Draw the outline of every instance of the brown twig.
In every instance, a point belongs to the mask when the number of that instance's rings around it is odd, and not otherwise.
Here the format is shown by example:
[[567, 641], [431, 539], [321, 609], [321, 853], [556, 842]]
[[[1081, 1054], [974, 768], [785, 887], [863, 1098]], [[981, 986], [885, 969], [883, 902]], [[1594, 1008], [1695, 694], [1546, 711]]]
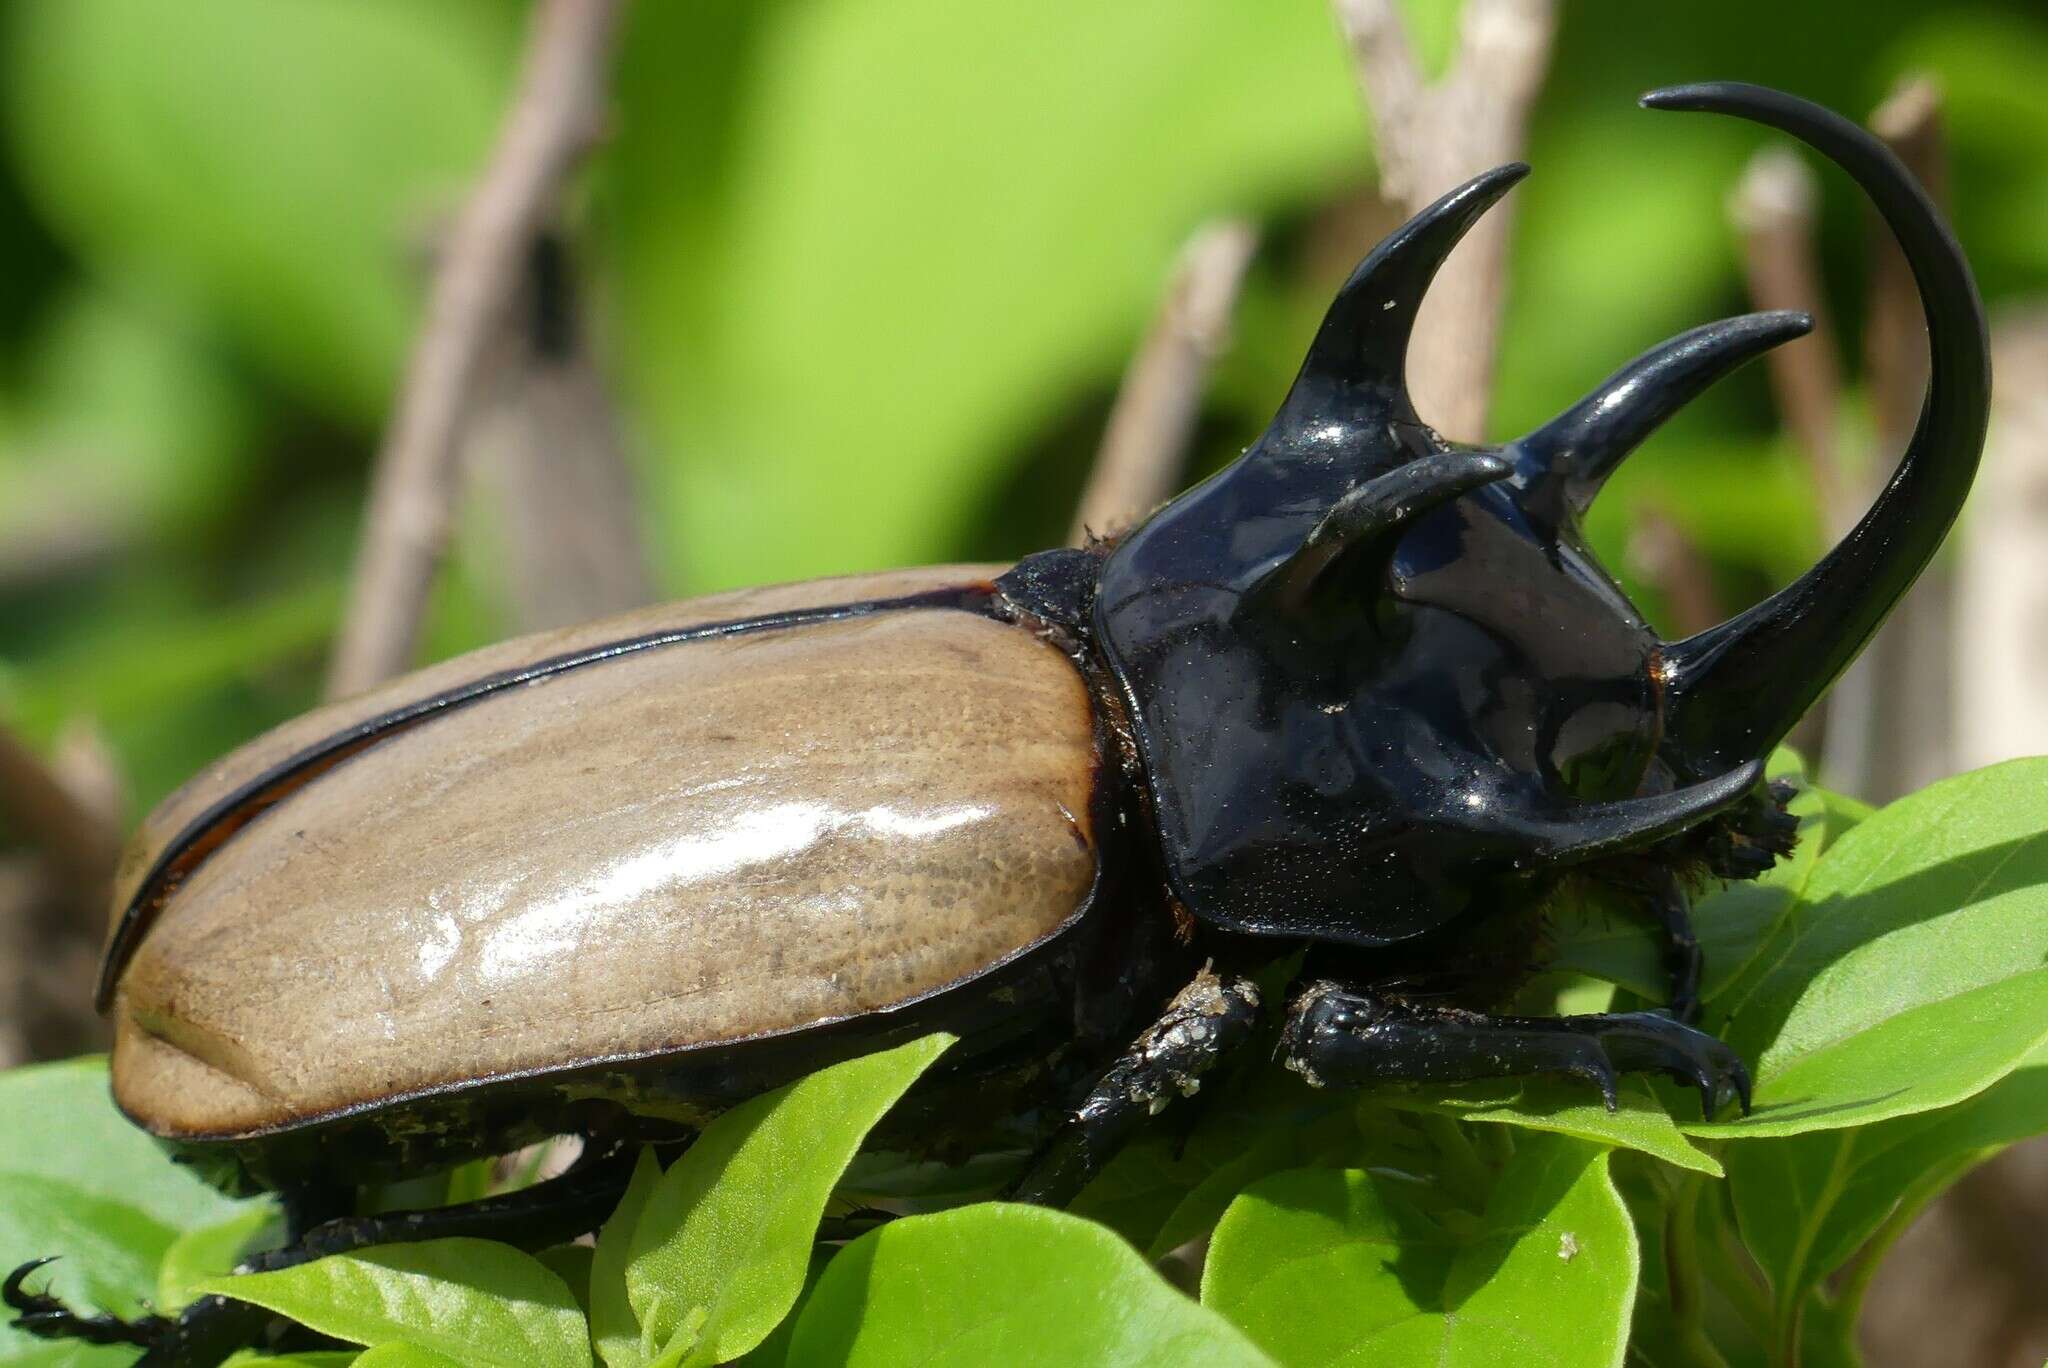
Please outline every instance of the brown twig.
[[1090, 533], [1109, 534], [1170, 495], [1182, 474], [1210, 368], [1227, 343], [1231, 317], [1258, 240], [1255, 228], [1241, 220], [1224, 220], [1200, 227], [1183, 248], [1155, 321], [1125, 373], [1070, 533], [1070, 541], [1080, 545]]
[[104, 807], [99, 795], [84, 793], [6, 727], [0, 725], [0, 811], [25, 840], [58, 867], [69, 882], [95, 891], [110, 875], [119, 844], [118, 818]]
[[519, 630], [534, 631], [585, 621], [644, 604], [654, 592], [640, 531], [634, 487], [616, 414], [595, 358], [584, 340], [567, 250], [552, 235], [541, 238], [517, 312], [526, 325], [503, 329], [487, 368], [490, 379], [470, 426], [463, 460], [501, 516], [505, 585]]
[[1638, 508], [1625, 551], [1633, 570], [1659, 592], [1669, 608], [1673, 640], [1713, 627], [1726, 616], [1716, 595], [1708, 559], [1684, 529], [1662, 509], [1647, 502]]
[[1966, 666], [1953, 681], [1952, 714], [1956, 765], [1969, 769], [2022, 755], [2048, 753], [2048, 712], [2041, 700], [2044, 661], [2048, 663], [2048, 301], [2001, 318], [1992, 330], [1994, 383], [1991, 424], [1977, 492], [1961, 524], [1955, 578], [1953, 655]]
[[565, 177], [597, 135], [610, 56], [621, 6], [618, 0], [539, 0], [534, 15], [519, 89], [482, 179], [455, 225], [431, 288], [423, 327], [401, 388], [395, 415], [377, 461], [353, 588], [328, 682], [330, 696], [356, 692], [404, 669], [410, 663], [429, 590], [447, 539], [459, 481], [459, 437], [477, 387], [480, 360], [518, 289], [531, 248]]
[[33, 1059], [60, 1057], [105, 1046], [104, 1027], [90, 1007], [106, 904], [117, 857], [123, 786], [109, 751], [91, 727], [68, 725], [47, 762], [9, 732], [0, 728], [0, 808], [13, 832], [26, 840], [30, 852], [0, 856], [0, 1067]]
[[[1886, 624], [1832, 691], [1822, 766], [1829, 782], [1880, 803], [1915, 790], [1950, 772], [1954, 762], [1950, 721], [1953, 578], [1947, 559], [1937, 558], [1896, 606]], [[1870, 278], [1864, 373], [1875, 419], [1873, 459], [1863, 462], [1859, 478], [1844, 482], [1829, 520], [1837, 534], [1852, 524], [1893, 469], [1916, 424], [1925, 389], [1928, 361], [1922, 305], [1908, 266], [1888, 230], [1873, 221], [1877, 243]], [[1870, 123], [1940, 204], [1945, 197], [1946, 173], [1938, 89], [1926, 79], [1907, 79], [1873, 112]]]
[[1799, 156], [1786, 148], [1767, 148], [1752, 158], [1729, 203], [1730, 216], [1742, 238], [1749, 296], [1758, 309], [1804, 311], [1816, 321], [1811, 335], [1772, 350], [1767, 362], [1780, 413], [1804, 456], [1828, 530], [1838, 536], [1857, 516], [1852, 483], [1843, 471], [1838, 442], [1843, 383], [1841, 362], [1823, 293], [1814, 239], [1816, 184], [1813, 172]]
[[[1460, 42], [1445, 74], [1435, 83], [1424, 82], [1393, 0], [1332, 0], [1375, 128], [1383, 195], [1413, 213], [1470, 176], [1520, 157], [1529, 114], [1545, 73], [1557, 19], [1553, 0], [1469, 0], [1462, 12]], [[1506, 284], [1506, 247], [1510, 216], [1505, 206], [1483, 218], [1449, 258], [1420, 313], [1410, 351], [1410, 385], [1420, 414], [1453, 439], [1483, 441]]]

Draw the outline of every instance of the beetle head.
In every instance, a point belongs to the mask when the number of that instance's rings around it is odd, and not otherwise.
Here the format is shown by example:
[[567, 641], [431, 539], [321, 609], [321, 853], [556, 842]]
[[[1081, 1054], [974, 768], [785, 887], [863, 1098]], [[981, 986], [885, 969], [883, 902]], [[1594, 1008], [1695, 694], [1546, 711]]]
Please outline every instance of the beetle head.
[[1961, 254], [1905, 170], [1866, 132], [1818, 107], [1754, 87], [1714, 84], [1656, 93], [1647, 105], [1729, 111], [1789, 130], [1830, 155], [1862, 183], [1901, 240], [1925, 297], [1934, 359], [1923, 424], [1886, 493], [1852, 534], [1802, 580], [1732, 621], [1681, 642], [1661, 642], [1583, 541], [1579, 518], [1618, 463], [1678, 408], [1735, 365], [1810, 329], [1804, 315], [1765, 312], [1702, 327], [1647, 352], [1544, 427], [1494, 448], [1450, 443], [1417, 418], [1403, 379], [1409, 335], [1427, 284], [1458, 239], [1527, 169], [1503, 166], [1449, 193], [1380, 245], [1345, 282], [1273, 424], [1237, 463], [1160, 510], [1116, 546], [1099, 576], [1096, 629], [1128, 696], [1176, 891], [1198, 916], [1238, 929], [1376, 943], [1417, 935], [1457, 914], [1478, 888], [1500, 878], [1652, 846], [1738, 802], [1756, 786], [1766, 754], [1855, 654], [1936, 547], [1971, 482], [1988, 400], [1982, 314]]

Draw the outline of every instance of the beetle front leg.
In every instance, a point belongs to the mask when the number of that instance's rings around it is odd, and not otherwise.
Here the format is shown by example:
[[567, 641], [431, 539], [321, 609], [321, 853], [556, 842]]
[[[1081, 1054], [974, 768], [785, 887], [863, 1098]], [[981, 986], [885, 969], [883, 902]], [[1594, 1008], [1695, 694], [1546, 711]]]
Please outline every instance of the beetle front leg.
[[1079, 1105], [1064, 1117], [1060, 1125], [1007, 1195], [1012, 1200], [1047, 1206], [1064, 1206], [1125, 1145], [1142, 1123], [1177, 1097], [1193, 1096], [1203, 1074], [1249, 1038], [1258, 1019], [1259, 995], [1249, 978], [1219, 975], [1206, 968], [1177, 994], [1158, 1021], [1144, 1031], [1103, 1074]]
[[1609, 1110], [1617, 1108], [1617, 1075], [1636, 1072], [1663, 1073], [1698, 1087], [1704, 1113], [1710, 1118], [1730, 1091], [1748, 1112], [1751, 1080], [1743, 1063], [1722, 1041], [1656, 1012], [1593, 1014], [1554, 1018], [1497, 1016], [1454, 1008], [1417, 1006], [1328, 981], [1310, 983], [1291, 1003], [1280, 1043], [1284, 1063], [1313, 1084], [1359, 1085], [1388, 1081], [1440, 1084], [1534, 1075], [1566, 1075], [1596, 1084]]

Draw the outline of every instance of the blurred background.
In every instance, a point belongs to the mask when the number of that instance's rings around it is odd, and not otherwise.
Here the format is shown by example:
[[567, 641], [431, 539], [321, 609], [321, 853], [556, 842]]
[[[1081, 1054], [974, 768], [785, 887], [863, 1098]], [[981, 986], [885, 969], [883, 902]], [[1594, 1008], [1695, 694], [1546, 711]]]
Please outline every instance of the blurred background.
[[[1270, 415], [1337, 280], [1408, 206], [1388, 203], [1352, 53], [1327, 0], [1045, 0], [1014, 7], [927, 0], [701, 0], [629, 6], [605, 50], [605, 88], [587, 143], [515, 253], [517, 284], [462, 402], [451, 539], [410, 655], [419, 661], [652, 598], [888, 566], [1010, 557], [1065, 541], [1132, 358], [1181, 324], [1199, 361], [1175, 455], [1190, 478], [1234, 457]], [[530, 11], [506, 0], [6, 0], [0, 18], [0, 961], [0, 1063], [94, 1047], [84, 1003], [108, 839], [210, 758], [319, 700], [347, 599], [372, 469], [431, 290], [517, 91]], [[1705, 7], [1566, 0], [1509, 137], [1532, 163], [1493, 288], [1504, 312], [1484, 436], [1508, 438], [1556, 414], [1638, 350], [1690, 326], [1764, 304], [1820, 305], [1824, 334], [1715, 388], [1625, 464], [1593, 510], [1590, 536], [1657, 624], [1678, 633], [1744, 606], [1803, 570], [1865, 503], [1919, 402], [1918, 318], [1854, 188], [1741, 122], [1639, 112], [1635, 95], [1670, 81], [1734, 77], [1779, 86], [1880, 124], [1948, 202], [1995, 319], [2000, 387], [1990, 458], [1965, 530], [1867, 668], [1799, 738], [1832, 785], [1880, 801], [1951, 770], [2048, 747], [2038, 684], [2048, 666], [2048, 17], [2037, 0], [1931, 6], [1908, 0], [1741, 0]], [[1876, 1362], [2040, 1362], [2048, 1163], [2037, 1146], [1976, 1174], [1900, 1248], [1900, 1296], [1871, 1298]], [[1461, 37], [1458, 0], [1401, 4], [1420, 76], [1446, 79]], [[1948, 1353], [1913, 1339], [1940, 1303]]]

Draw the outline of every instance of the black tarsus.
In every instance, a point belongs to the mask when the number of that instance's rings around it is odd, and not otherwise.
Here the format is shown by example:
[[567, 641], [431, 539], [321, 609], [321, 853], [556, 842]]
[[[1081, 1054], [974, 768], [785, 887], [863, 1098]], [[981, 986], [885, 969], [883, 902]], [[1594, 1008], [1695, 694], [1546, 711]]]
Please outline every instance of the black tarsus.
[[58, 1255], [31, 1260], [17, 1267], [0, 1286], [0, 1301], [16, 1313], [14, 1327], [39, 1338], [80, 1341], [100, 1345], [130, 1344], [147, 1349], [153, 1346], [172, 1323], [166, 1318], [152, 1314], [130, 1321], [109, 1315], [87, 1315], [73, 1311], [48, 1292], [27, 1291], [26, 1279], [41, 1268], [56, 1262]]
[[1730, 1092], [1748, 1114], [1751, 1096], [1750, 1077], [1742, 1061], [1724, 1043], [1663, 1013], [1640, 1012], [1543, 1017], [1493, 1015], [1451, 1007], [1418, 1006], [1327, 980], [1308, 984], [1291, 1002], [1281, 1039], [1282, 1061], [1314, 1084], [1354, 1086], [1392, 1081], [1443, 1084], [1535, 1075], [1579, 1077], [1597, 1086], [1609, 1111], [1618, 1108], [1618, 1077], [1626, 1073], [1661, 1073], [1698, 1088], [1704, 1115], [1710, 1119]]

